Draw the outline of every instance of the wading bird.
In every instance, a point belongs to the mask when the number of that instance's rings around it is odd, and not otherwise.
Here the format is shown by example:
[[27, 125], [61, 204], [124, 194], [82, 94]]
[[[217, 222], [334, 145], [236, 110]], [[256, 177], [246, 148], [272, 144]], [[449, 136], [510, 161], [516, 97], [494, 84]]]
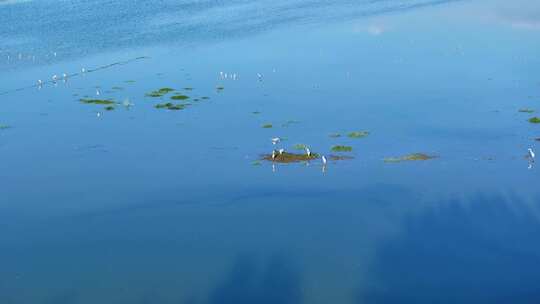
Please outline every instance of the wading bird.
[[276, 156], [276, 152], [274, 149], [272, 152], [272, 157], [271, 155], [273, 161], [274, 159], [275, 161]]
[[281, 141], [282, 140], [278, 137], [273, 138], [271, 140], [273, 145], [275, 145]]
[[531, 148], [528, 148], [528, 156], [531, 161], [534, 162], [535, 158], [535, 154]]
[[323, 166], [326, 166], [327, 162], [327, 160], [325, 156], [324, 155], [320, 158], [322, 159]]
[[282, 149], [279, 149], [278, 151], [280, 156], [281, 155], [282, 155], [284, 151], [283, 147]]
[[311, 155], [311, 152], [309, 148], [307, 147], [305, 147], [305, 150], [308, 157], [312, 156]]

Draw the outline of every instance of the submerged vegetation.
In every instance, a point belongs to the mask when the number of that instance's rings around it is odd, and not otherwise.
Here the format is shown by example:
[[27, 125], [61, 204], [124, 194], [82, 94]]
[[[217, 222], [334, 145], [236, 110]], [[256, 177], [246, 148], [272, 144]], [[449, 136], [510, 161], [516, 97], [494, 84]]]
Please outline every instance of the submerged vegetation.
[[433, 159], [437, 157], [435, 156], [429, 155], [422, 153], [412, 153], [414, 154], [410, 154], [398, 157], [394, 157], [384, 158], [384, 162], [391, 162], [391, 163], [407, 161], [423, 161]]
[[112, 105], [116, 103], [112, 100], [108, 99], [95, 99], [83, 98], [79, 100], [81, 101], [80, 102], [85, 104], [89, 104], [106, 105]]
[[308, 161], [313, 160], [319, 158], [319, 155], [315, 153], [312, 153], [308, 156], [306, 152], [301, 154], [284, 152], [281, 154], [276, 154], [274, 159], [272, 158], [272, 154], [266, 154], [262, 156], [263, 161], [264, 160], [271, 161], [279, 163], [290, 163]]
[[531, 113], [536, 112], [532, 109], [528, 108], [522, 108], [518, 110], [518, 112], [525, 113]]
[[263, 123], [262, 128], [271, 128], [274, 126], [270, 123], [266, 123], [268, 124], [264, 124]]
[[536, 123], [534, 124], [540, 123], [540, 118], [538, 117], [533, 117], [528, 120], [530, 123]]
[[107, 111], [111, 111], [115, 109], [115, 107], [113, 106], [106, 106], [104, 109]]
[[11, 128], [11, 126], [3, 124], [0, 124], [0, 130], [5, 130]]
[[356, 131], [348, 133], [348, 137], [351, 138], [361, 138], [366, 137], [370, 134], [369, 133], [368, 131]]
[[338, 145], [334, 146], [330, 149], [334, 152], [350, 152], [354, 149], [350, 146]]

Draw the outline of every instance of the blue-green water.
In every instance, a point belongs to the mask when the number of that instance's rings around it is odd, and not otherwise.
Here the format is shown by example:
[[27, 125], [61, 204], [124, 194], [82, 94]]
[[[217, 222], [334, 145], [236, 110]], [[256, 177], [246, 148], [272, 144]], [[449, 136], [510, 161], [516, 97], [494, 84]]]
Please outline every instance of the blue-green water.
[[[519, 109], [540, 110], [540, 5], [533, 1], [296, 1], [0, 1], [0, 252], [0, 303], [535, 303], [540, 302], [540, 196], [538, 167], [525, 158], [529, 147], [537, 151], [540, 126], [527, 122], [540, 112], [524, 113]], [[284, 164], [259, 160], [275, 148], [293, 152], [295, 144], [307, 144], [315, 154], [352, 156], [323, 166], [320, 158], [306, 163]], [[156, 104], [169, 102], [173, 92], [158, 99], [145, 94], [167, 86], [190, 97], [184, 110], [155, 109]], [[420, 152], [437, 157], [432, 160], [390, 163], [383, 159]], [[111, 112], [105, 106], [80, 103], [81, 98], [111, 99], [118, 103]], [[346, 136], [352, 131], [369, 131], [369, 136], [357, 140]], [[331, 152], [333, 145], [352, 146], [352, 153]], [[277, 136], [283, 140], [274, 147], [270, 139]]]

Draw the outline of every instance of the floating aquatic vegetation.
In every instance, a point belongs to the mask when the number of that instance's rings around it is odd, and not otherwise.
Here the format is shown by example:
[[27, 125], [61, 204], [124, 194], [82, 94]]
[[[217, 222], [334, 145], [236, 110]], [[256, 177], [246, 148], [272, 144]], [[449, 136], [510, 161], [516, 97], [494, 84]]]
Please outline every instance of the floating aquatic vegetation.
[[115, 107], [113, 106], [106, 106], [104, 109], [107, 111], [111, 111], [115, 109]]
[[333, 161], [348, 160], [354, 159], [355, 158], [351, 156], [337, 155], [331, 155], [330, 154], [329, 159]]
[[146, 94], [146, 96], [151, 97], [161, 97], [173, 91], [175, 91], [174, 89], [166, 87], [164, 87]]
[[134, 83], [137, 81], [133, 80], [126, 80], [125, 83], [131, 83], [129, 84]]
[[525, 113], [531, 113], [536, 112], [532, 109], [528, 108], [522, 108], [518, 110], [518, 112]]
[[0, 130], [4, 130], [12, 128], [11, 127], [11, 126], [3, 124], [0, 124]]
[[384, 162], [394, 162], [413, 161], [423, 161], [433, 159], [437, 157], [437, 156], [428, 155], [423, 153], [412, 153], [414, 154], [410, 154], [398, 157], [394, 157], [384, 158]]
[[268, 123], [267, 124], [263, 124], [262, 127], [263, 128], [271, 128], [274, 126], [272, 124]]
[[263, 164], [259, 161], [253, 161], [252, 164], [254, 166], [259, 166]]
[[351, 132], [346, 135], [350, 138], [361, 138], [365, 137], [369, 135], [369, 132], [367, 131], [353, 131], [355, 132]]
[[334, 146], [330, 149], [334, 152], [350, 152], [354, 149], [350, 146], [338, 145]]
[[333, 133], [329, 134], [329, 137], [333, 138], [337, 138], [341, 137], [341, 134], [339, 133]]
[[112, 105], [116, 103], [112, 100], [108, 99], [93, 99], [83, 98], [79, 101], [85, 104], [89, 104], [108, 105]]
[[296, 144], [292, 147], [296, 150], [304, 150], [308, 147], [304, 144]]
[[540, 118], [538, 117], [533, 117], [528, 120], [530, 123], [536, 123], [534, 124], [539, 123], [540, 123]]
[[309, 156], [305, 153], [300, 154], [284, 152], [281, 154], [276, 153], [276, 155], [274, 159], [272, 159], [272, 154], [266, 154], [262, 156], [263, 161], [264, 160], [271, 161], [279, 163], [287, 163], [302, 162], [317, 159], [319, 158], [319, 155], [315, 153], [311, 153]]
[[115, 90], [123, 90], [123, 88], [118, 86], [114, 86], [110, 89]]
[[290, 120], [288, 121], [283, 124], [282, 123], [282, 127], [287, 127], [292, 124], [296, 124], [300, 123], [300, 121], [294, 120]]
[[170, 103], [165, 103], [157, 104], [156, 103], [155, 108], [159, 109], [178, 110], [182, 110], [186, 108], [189, 104], [176, 104], [172, 103], [168, 102]]
[[174, 95], [170, 97], [171, 99], [176, 100], [184, 100], [189, 99], [189, 96], [178, 94], [180, 95]]

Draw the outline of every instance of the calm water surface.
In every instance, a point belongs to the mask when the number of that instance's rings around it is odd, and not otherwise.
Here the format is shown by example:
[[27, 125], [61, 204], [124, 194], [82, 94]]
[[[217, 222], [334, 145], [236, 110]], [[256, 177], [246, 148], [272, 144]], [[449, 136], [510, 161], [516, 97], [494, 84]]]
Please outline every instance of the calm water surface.
[[[540, 168], [525, 158], [529, 146], [540, 154], [540, 126], [527, 121], [537, 113], [522, 113], [520, 109], [540, 110], [540, 6], [535, 0], [505, 1], [314, 1], [4, 1], [0, 1], [0, 245], [0, 303], [188, 303], [538, 303], [540, 299]], [[329, 161], [323, 172], [321, 160], [292, 164], [273, 164], [259, 159], [276, 147], [294, 151], [295, 144], [307, 144], [316, 154], [353, 156], [353, 160]], [[438, 158], [426, 161], [387, 163], [385, 158], [421, 152]], [[174, 92], [161, 97], [147, 97], [147, 93], [168, 86], [190, 97], [184, 101], [169, 100]], [[108, 99], [118, 103], [108, 112], [105, 105], [83, 104], [81, 98]], [[157, 103], [190, 103], [182, 110], [156, 109]], [[355, 140], [346, 135], [353, 131], [370, 131], [369, 136]], [[352, 152], [331, 152], [334, 145], [352, 146]], [[271, 137], [282, 137], [280, 145], [272, 146]], [[51, 76], [70, 75], [53, 83]]]

